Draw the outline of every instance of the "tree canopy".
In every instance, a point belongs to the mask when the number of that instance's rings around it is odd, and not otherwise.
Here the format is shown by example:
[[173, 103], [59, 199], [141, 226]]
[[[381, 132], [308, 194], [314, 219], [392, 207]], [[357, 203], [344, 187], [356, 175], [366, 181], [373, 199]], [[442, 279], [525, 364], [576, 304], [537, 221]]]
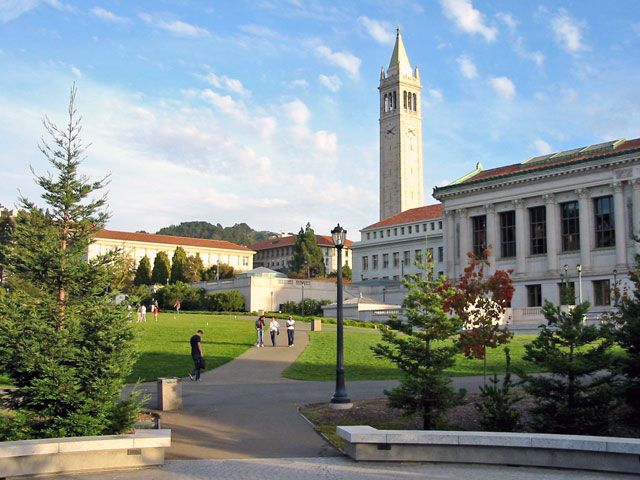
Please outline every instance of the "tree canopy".
[[156, 232], [158, 234], [220, 240], [225, 240], [240, 245], [249, 246], [266, 239], [273, 237], [276, 233], [268, 231], [255, 231], [245, 223], [236, 224], [231, 227], [224, 227], [220, 224], [215, 225], [205, 221], [190, 221], [162, 228]]
[[324, 256], [320, 247], [318, 246], [314, 231], [307, 222], [305, 229], [301, 228], [296, 237], [295, 242], [292, 248], [292, 259], [289, 268], [290, 271], [306, 277], [324, 277], [326, 272], [324, 261]]

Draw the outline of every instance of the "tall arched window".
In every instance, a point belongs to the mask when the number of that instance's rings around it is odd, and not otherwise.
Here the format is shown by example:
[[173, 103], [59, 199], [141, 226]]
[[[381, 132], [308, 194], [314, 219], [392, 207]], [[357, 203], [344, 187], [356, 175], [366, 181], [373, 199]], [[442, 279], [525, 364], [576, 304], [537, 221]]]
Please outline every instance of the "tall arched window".
[[417, 111], [417, 98], [415, 92], [413, 95], [413, 110], [416, 111]]
[[[407, 92], [405, 91], [403, 91], [403, 101], [404, 109], [407, 109]], [[410, 94], [409, 95], [410, 97]]]
[[393, 99], [392, 103], [394, 111], [397, 107], [397, 96], [396, 91], [393, 91]]
[[385, 113], [388, 112], [388, 95], [386, 94], [384, 94], [383, 105], [383, 110]]
[[411, 92], [409, 92], [408, 97], [408, 109], [411, 110], [412, 110], [412, 96]]

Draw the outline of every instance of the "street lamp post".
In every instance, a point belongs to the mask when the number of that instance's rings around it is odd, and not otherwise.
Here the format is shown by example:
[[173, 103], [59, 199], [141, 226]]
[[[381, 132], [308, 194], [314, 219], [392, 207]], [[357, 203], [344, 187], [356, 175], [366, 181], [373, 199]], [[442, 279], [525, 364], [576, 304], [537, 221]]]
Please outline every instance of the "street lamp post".
[[386, 300], [385, 296], [386, 292], [386, 287], [382, 287], [383, 301], [384, 304]]
[[561, 304], [568, 304], [568, 268], [569, 268], [567, 264], [565, 264], [563, 268], [564, 269], [563, 286], [563, 299], [561, 300]]
[[[343, 338], [343, 304], [342, 269], [338, 267], [337, 274], [337, 355], [336, 378], [336, 387], [335, 392], [331, 400], [331, 407], [335, 409], [347, 409], [352, 407], [352, 403], [347, 394], [345, 383], [343, 349], [344, 351]], [[338, 264], [340, 267], [342, 260], [342, 249], [345, 243], [346, 235], [347, 232], [338, 224], [331, 232], [333, 242], [336, 248]]]
[[617, 269], [613, 269], [613, 282], [614, 302], [614, 306], [616, 309], [619, 305], [618, 304], [618, 299], [617, 278]]
[[301, 288], [302, 286], [302, 293], [301, 310], [301, 315], [304, 316], [304, 279], [302, 282]]
[[583, 300], [582, 293], [582, 267], [579, 263], [576, 267], [577, 273], [578, 271], [579, 287], [579, 302], [581, 305]]

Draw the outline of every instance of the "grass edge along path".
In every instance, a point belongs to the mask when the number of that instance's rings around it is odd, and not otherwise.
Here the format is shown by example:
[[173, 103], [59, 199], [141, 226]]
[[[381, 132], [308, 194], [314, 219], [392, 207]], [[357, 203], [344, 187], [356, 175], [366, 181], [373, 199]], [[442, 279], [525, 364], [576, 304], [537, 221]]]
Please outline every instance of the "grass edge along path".
[[[376, 358], [370, 348], [382, 340], [379, 334], [344, 331], [344, 358], [346, 375], [349, 381], [368, 380], [395, 380], [400, 378], [400, 371], [389, 360]], [[329, 381], [335, 379], [336, 339], [335, 332], [309, 332], [309, 345], [296, 361], [282, 373], [285, 378], [310, 381]], [[525, 352], [524, 345], [532, 341], [537, 335], [516, 334], [509, 344], [513, 367], [522, 368], [527, 372], [540, 371], [535, 366], [521, 359]], [[455, 366], [446, 372], [452, 376], [474, 376], [483, 374], [482, 360], [469, 360], [461, 354], [457, 354]], [[505, 358], [502, 346], [494, 349], [489, 349], [487, 357], [487, 374], [504, 374], [505, 366]]]

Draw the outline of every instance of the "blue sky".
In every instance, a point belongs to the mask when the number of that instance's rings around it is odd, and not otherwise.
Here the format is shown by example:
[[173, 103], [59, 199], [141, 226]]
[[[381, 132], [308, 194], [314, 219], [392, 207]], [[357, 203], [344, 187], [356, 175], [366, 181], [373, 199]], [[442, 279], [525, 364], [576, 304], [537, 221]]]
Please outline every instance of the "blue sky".
[[37, 148], [43, 115], [63, 124], [70, 84], [76, 82], [86, 141], [91, 143], [83, 170], [96, 178], [110, 172], [109, 198], [112, 229], [153, 231], [179, 221], [204, 220], [227, 225], [243, 221], [257, 229], [296, 231], [309, 220], [318, 233], [326, 233], [339, 221], [358, 240], [357, 230], [378, 220], [378, 85], [380, 68], [388, 65], [397, 26], [401, 29], [411, 63], [420, 67], [423, 89], [423, 127], [425, 190], [430, 204], [432, 188], [468, 173], [479, 161], [487, 168], [523, 161], [532, 156], [597, 143], [608, 139], [640, 137], [640, 3], [636, 0], [527, 1], [489, 0], [366, 1], [258, 0], [254, 1], [0, 0], [0, 204], [14, 205], [18, 189], [29, 198], [38, 197], [28, 166], [40, 172], [49, 168]]

